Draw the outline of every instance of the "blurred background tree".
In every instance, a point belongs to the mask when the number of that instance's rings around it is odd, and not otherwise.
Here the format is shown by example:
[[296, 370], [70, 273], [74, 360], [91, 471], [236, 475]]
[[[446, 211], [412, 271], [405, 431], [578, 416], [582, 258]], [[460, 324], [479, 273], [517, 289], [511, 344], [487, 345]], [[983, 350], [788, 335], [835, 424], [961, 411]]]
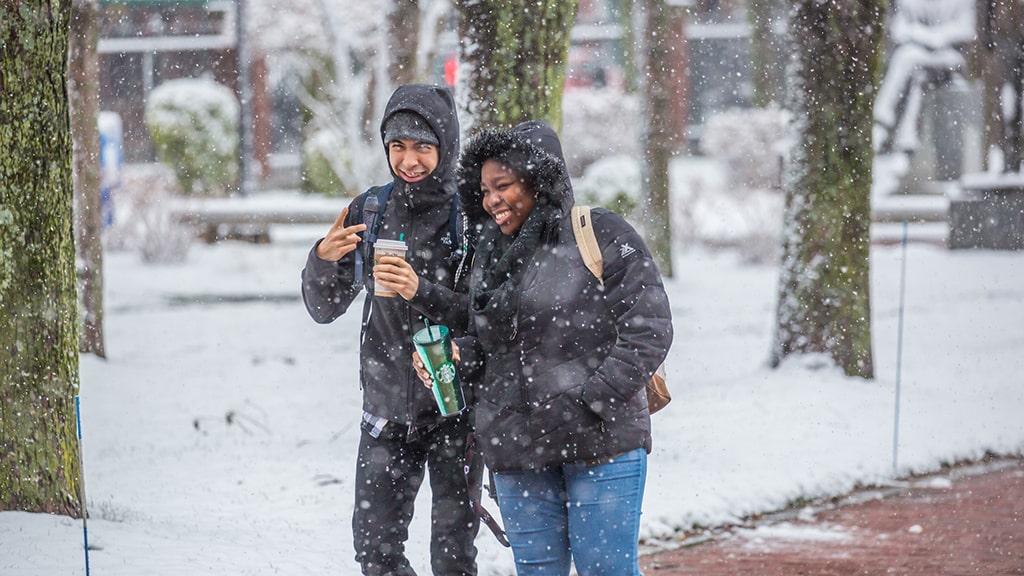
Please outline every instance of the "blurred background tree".
[[466, 128], [494, 126], [511, 127], [525, 120], [542, 119], [560, 133], [562, 124], [562, 97], [566, 76], [566, 65], [571, 35], [578, 2], [574, 0], [456, 0], [460, 43], [458, 89], [460, 101], [460, 122]]
[[78, 280], [80, 311], [80, 351], [106, 358], [103, 328], [103, 247], [102, 243], [103, 211], [101, 193], [98, 70], [99, 0], [72, 0], [68, 83], [71, 111], [71, 127], [74, 157], [73, 164], [75, 209], [75, 247], [79, 265]]

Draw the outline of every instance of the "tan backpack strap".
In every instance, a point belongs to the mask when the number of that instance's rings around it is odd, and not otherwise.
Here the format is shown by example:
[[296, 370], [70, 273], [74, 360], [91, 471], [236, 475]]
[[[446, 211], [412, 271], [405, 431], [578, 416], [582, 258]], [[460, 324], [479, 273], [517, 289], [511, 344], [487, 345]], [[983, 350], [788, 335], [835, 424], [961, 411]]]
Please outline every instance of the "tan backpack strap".
[[591, 220], [591, 210], [589, 206], [574, 206], [571, 211], [574, 236], [585, 265], [598, 280], [603, 284], [603, 258], [593, 228]]

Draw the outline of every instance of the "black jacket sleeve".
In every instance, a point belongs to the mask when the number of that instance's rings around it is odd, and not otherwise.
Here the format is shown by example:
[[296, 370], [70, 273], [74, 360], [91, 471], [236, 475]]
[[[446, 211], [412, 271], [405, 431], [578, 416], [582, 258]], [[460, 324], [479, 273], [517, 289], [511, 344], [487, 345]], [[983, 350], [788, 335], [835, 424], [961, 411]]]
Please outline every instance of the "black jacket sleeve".
[[603, 211], [603, 215], [595, 212], [594, 224], [604, 263], [603, 283], [606, 306], [616, 325], [617, 341], [598, 369], [587, 381], [582, 392], [584, 402], [591, 406], [603, 406], [622, 405], [622, 401], [633, 397], [666, 358], [673, 336], [670, 304], [659, 272], [644, 241], [630, 224], [614, 213]]
[[433, 323], [447, 325], [455, 336], [460, 336], [466, 333], [466, 329], [469, 321], [469, 299], [467, 282], [464, 278], [460, 279], [459, 285], [454, 289], [431, 281], [420, 275], [417, 291], [413, 298], [409, 301], [410, 306]]
[[[363, 280], [355, 278], [355, 258], [362, 258], [361, 247], [334, 262], [321, 259], [316, 252], [321, 240], [316, 242], [308, 254], [305, 266], [301, 274], [302, 282], [301, 287], [304, 304], [311, 318], [318, 323], [324, 324], [329, 323], [343, 315], [363, 287]], [[352, 225], [353, 208], [358, 198], [350, 205], [349, 214], [345, 222], [346, 226]]]

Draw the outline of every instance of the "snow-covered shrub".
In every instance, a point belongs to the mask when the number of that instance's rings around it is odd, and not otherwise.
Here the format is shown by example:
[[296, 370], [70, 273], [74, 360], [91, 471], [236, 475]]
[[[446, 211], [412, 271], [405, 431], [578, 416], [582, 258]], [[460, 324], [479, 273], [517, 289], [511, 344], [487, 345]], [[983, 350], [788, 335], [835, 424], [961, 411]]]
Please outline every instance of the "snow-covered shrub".
[[124, 167], [120, 186], [116, 189], [112, 198], [114, 205], [114, 219], [112, 227], [105, 232], [106, 246], [112, 250], [138, 250], [146, 263], [180, 262], [184, 260], [195, 233], [192, 229], [175, 220], [172, 213], [172, 206], [178, 195], [177, 183], [173, 170], [161, 164], [132, 164]]
[[778, 107], [765, 108], [733, 109], [712, 116], [705, 125], [700, 145], [701, 151], [708, 156], [725, 160], [738, 185], [750, 189], [779, 189], [781, 181], [781, 160], [785, 151], [785, 142], [788, 114]]
[[641, 122], [637, 97], [612, 88], [595, 89], [578, 88], [565, 91], [562, 102], [563, 114], [563, 128], [561, 134], [567, 166], [573, 176], [580, 176], [588, 166], [599, 159], [612, 156], [634, 156], [639, 154], [639, 129]]
[[182, 78], [165, 82], [153, 89], [146, 104], [145, 119], [160, 161], [174, 169], [182, 194], [200, 196], [224, 196], [230, 188], [236, 185], [238, 179], [239, 105], [232, 90], [209, 79]]
[[306, 192], [316, 193], [331, 197], [345, 196], [347, 192], [336, 168], [338, 160], [337, 156], [342, 153], [342, 147], [335, 132], [327, 130], [321, 130], [306, 138], [303, 144], [302, 165], [302, 189]]
[[[718, 214], [718, 233], [705, 232], [704, 242], [735, 247], [745, 261], [756, 263], [768, 262], [775, 258], [779, 248], [783, 202], [781, 183], [782, 160], [786, 151], [786, 131], [789, 114], [776, 107], [747, 109], [734, 109], [713, 116], [706, 123], [700, 145], [701, 151], [709, 157], [723, 163], [728, 180], [721, 189], [702, 191], [702, 209]], [[702, 222], [711, 223], [717, 220], [695, 215]]]
[[750, 263], [770, 263], [776, 258], [781, 238], [783, 195], [774, 190], [750, 189], [737, 194], [730, 180], [729, 169], [725, 161], [704, 157], [682, 157], [674, 160], [670, 174], [673, 192], [671, 202], [674, 245], [686, 248], [697, 244], [706, 248], [735, 250], [743, 261]]
[[574, 181], [574, 192], [578, 204], [605, 207], [627, 218], [632, 215], [637, 206], [640, 193], [640, 166], [636, 159], [628, 156], [614, 156], [597, 160], [588, 166], [582, 177]]
[[[728, 164], [722, 160], [705, 157], [677, 157], [670, 165], [672, 235], [674, 246], [683, 249], [698, 245], [714, 249], [734, 249], [746, 263], [764, 263], [772, 261], [778, 254], [782, 221], [783, 195], [773, 189], [738, 189], [730, 180]], [[640, 160], [636, 157], [618, 156], [601, 159], [589, 166], [583, 176], [573, 180], [576, 204], [606, 207], [642, 226], [637, 209], [642, 201]]]

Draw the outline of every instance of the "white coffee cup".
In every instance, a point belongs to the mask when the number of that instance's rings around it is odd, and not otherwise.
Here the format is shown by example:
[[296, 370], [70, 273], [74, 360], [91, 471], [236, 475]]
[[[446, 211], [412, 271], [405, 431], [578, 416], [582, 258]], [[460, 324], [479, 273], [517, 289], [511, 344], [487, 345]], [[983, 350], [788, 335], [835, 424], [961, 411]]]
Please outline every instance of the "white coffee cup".
[[[407, 244], [401, 241], [385, 239], [378, 239], [374, 244], [374, 254], [373, 261], [374, 265], [379, 264], [379, 258], [383, 256], [394, 256], [405, 259], [407, 250]], [[397, 296], [397, 292], [386, 288], [374, 282], [374, 295], [382, 297], [393, 297]]]

